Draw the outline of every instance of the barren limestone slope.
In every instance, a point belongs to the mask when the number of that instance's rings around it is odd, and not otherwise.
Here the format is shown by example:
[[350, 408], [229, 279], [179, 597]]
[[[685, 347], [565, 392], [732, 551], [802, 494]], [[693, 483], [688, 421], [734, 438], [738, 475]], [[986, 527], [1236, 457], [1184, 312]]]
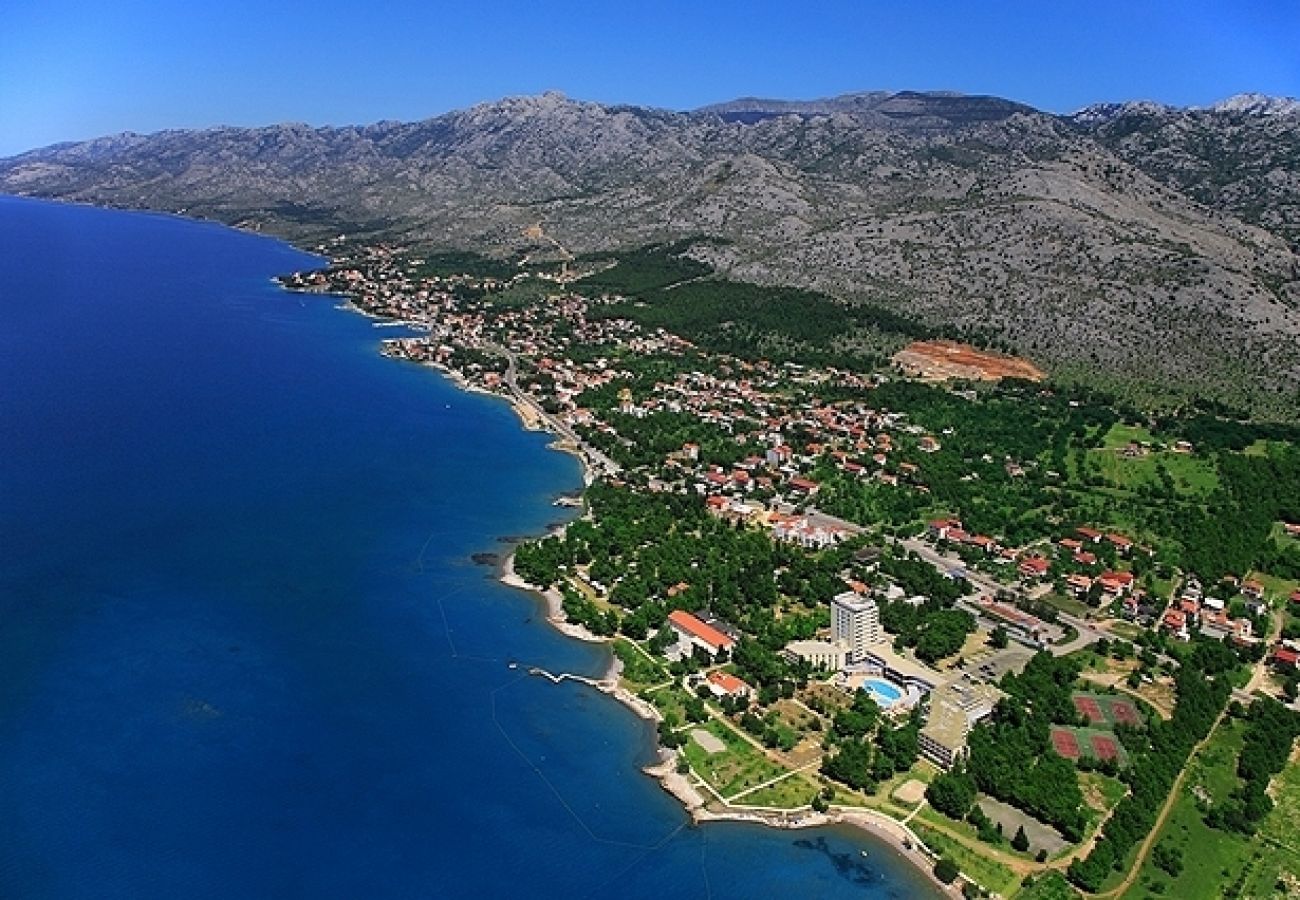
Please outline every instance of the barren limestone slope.
[[1091, 129], [994, 98], [870, 94], [808, 104], [750, 101], [689, 114], [583, 103], [550, 94], [500, 101], [418, 123], [315, 129], [300, 125], [120, 136], [38, 151], [0, 163], [0, 190], [133, 207], [180, 210], [312, 242], [338, 233], [507, 254], [520, 250], [528, 226], [539, 224], [572, 252], [607, 250], [690, 236], [724, 237], [729, 243], [700, 245], [696, 252], [738, 280], [811, 286], [842, 298], [884, 304], [921, 319], [992, 337], [1053, 369], [1121, 384], [1153, 382], [1283, 415], [1300, 405], [1300, 260], [1283, 238], [1189, 197], [1178, 183], [1146, 173], [1099, 142]]

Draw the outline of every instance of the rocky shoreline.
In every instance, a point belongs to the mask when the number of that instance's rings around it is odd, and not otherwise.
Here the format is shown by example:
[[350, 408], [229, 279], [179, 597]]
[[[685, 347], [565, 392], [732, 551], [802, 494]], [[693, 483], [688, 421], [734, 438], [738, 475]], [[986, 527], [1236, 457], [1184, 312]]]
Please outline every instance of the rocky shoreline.
[[[659, 761], [642, 769], [644, 773], [658, 781], [662, 789], [680, 801], [694, 824], [718, 821], [744, 822], [791, 830], [839, 825], [855, 828], [888, 845], [894, 853], [914, 866], [938, 889], [951, 896], [961, 896], [960, 888], [940, 882], [933, 873], [933, 858], [917, 835], [904, 824], [882, 813], [863, 808], [841, 807], [826, 813], [817, 812], [810, 807], [793, 810], [764, 810], [756, 808], [730, 808], [722, 798], [705, 794], [690, 777], [677, 771], [678, 753], [659, 747]], [[545, 604], [548, 624], [568, 637], [593, 643], [609, 643], [608, 639], [594, 634], [584, 627], [568, 622], [564, 616], [561, 593], [554, 588], [543, 590], [523, 579], [514, 571], [512, 553], [502, 561], [499, 580], [510, 587], [530, 592]], [[615, 657], [600, 681], [584, 679], [586, 683], [615, 698], [645, 720], [657, 724], [662, 718], [657, 708], [618, 684], [621, 662]], [[551, 530], [551, 534], [563, 534], [563, 527]]]

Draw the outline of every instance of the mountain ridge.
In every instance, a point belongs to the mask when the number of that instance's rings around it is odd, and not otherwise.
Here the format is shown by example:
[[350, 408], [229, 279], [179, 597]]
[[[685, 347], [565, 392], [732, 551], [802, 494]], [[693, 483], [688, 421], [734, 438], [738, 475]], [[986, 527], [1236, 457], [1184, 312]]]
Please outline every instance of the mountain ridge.
[[[603, 252], [701, 235], [727, 239], [691, 251], [733, 279], [816, 289], [851, 302], [868, 301], [932, 323], [989, 334], [1069, 375], [1093, 374], [1118, 383], [1162, 380], [1186, 392], [1269, 410], [1295, 405], [1300, 384], [1300, 264], [1289, 204], [1300, 196], [1300, 162], [1290, 159], [1300, 128], [1277, 104], [1241, 101], [1230, 109], [1180, 110], [1154, 105], [1116, 107], [1113, 115], [1057, 116], [1002, 98], [907, 91], [865, 92], [812, 101], [734, 100], [686, 112], [572, 100], [556, 92], [497, 100], [416, 122], [327, 127], [285, 125], [117, 135], [38, 150], [0, 161], [0, 191], [187, 213], [314, 243], [338, 235], [509, 255], [528, 249], [524, 233], [537, 224], [572, 252]], [[1224, 160], [1236, 148], [1259, 159]]]

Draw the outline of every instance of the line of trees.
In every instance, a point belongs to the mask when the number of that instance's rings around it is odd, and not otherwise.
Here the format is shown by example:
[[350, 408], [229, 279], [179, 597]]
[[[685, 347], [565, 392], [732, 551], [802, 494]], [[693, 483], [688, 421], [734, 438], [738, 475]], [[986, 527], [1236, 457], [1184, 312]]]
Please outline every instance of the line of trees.
[[1260, 821], [1273, 809], [1273, 803], [1266, 790], [1273, 777], [1283, 769], [1291, 752], [1295, 739], [1300, 733], [1300, 716], [1274, 699], [1258, 699], [1240, 713], [1246, 721], [1243, 737], [1243, 747], [1238, 758], [1237, 773], [1243, 782], [1229, 799], [1208, 809], [1206, 821], [1210, 826], [1249, 835], [1254, 834]]

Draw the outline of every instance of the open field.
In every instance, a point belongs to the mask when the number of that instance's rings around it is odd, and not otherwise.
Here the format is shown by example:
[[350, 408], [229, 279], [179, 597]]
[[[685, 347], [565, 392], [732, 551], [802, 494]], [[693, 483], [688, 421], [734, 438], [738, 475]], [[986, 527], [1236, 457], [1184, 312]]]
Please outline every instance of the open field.
[[914, 820], [911, 824], [918, 837], [932, 850], [953, 860], [962, 872], [972, 878], [986, 889], [1009, 897], [1020, 882], [1019, 877], [1008, 867], [971, 850], [961, 843], [923, 823]]
[[1086, 804], [1096, 815], [1097, 820], [1104, 818], [1127, 792], [1127, 786], [1117, 779], [1098, 772], [1079, 772], [1078, 777], [1082, 793]]
[[[1161, 484], [1165, 472], [1177, 495], [1191, 499], [1208, 497], [1219, 486], [1219, 478], [1212, 462], [1195, 455], [1143, 447], [1144, 444], [1156, 445], [1156, 438], [1144, 428], [1120, 424], [1116, 424], [1106, 433], [1103, 447], [1087, 451], [1082, 462], [1083, 474], [1100, 476], [1113, 487], [1129, 491]], [[1130, 444], [1139, 448], [1129, 455]]]
[[1156, 843], [1181, 853], [1182, 871], [1174, 878], [1154, 864], [1155, 853], [1150, 854], [1142, 866], [1138, 879], [1125, 896], [1131, 898], [1145, 898], [1155, 893], [1184, 900], [1218, 897], [1243, 874], [1254, 850], [1252, 842], [1244, 836], [1208, 828], [1198, 805], [1198, 797], [1213, 802], [1222, 802], [1239, 785], [1234, 766], [1242, 745], [1241, 723], [1227, 720], [1217, 730], [1210, 741], [1189, 765], [1189, 774]]
[[784, 770], [770, 761], [757, 749], [729, 727], [713, 719], [700, 727], [723, 742], [725, 751], [712, 753], [691, 738], [684, 746], [684, 753], [693, 770], [720, 794], [725, 798], [761, 784], [782, 774]]

